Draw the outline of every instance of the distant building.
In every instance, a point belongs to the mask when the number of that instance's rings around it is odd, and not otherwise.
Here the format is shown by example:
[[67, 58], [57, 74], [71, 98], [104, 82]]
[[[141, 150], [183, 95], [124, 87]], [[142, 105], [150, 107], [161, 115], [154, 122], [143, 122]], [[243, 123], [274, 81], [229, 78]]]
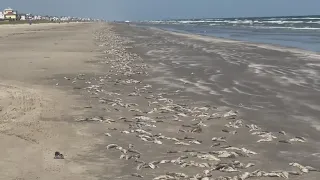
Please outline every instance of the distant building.
[[17, 11], [14, 10], [10, 8], [6, 8], [8, 9], [4, 9], [3, 13], [4, 15], [4, 19], [13, 20], [17, 20], [18, 19], [18, 15]]
[[26, 15], [22, 15], [21, 13], [20, 17], [20, 21], [21, 20], [25, 21], [26, 19]]
[[0, 20], [3, 20], [4, 19], [4, 15], [3, 12], [0, 12]]

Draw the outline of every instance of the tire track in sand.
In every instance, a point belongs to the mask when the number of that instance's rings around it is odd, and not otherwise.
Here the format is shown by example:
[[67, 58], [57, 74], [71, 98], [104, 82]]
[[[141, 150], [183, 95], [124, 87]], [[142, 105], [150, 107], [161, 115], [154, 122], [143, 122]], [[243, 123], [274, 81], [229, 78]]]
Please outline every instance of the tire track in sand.
[[0, 84], [0, 106], [2, 107], [0, 113], [0, 133], [10, 136], [14, 136], [16, 137], [32, 143], [38, 143], [36, 139], [29, 137], [31, 132], [17, 132], [14, 130], [20, 128], [23, 126], [29, 126], [37, 124], [34, 121], [40, 117], [43, 101], [39, 94], [36, 90], [7, 85], [5, 84]]

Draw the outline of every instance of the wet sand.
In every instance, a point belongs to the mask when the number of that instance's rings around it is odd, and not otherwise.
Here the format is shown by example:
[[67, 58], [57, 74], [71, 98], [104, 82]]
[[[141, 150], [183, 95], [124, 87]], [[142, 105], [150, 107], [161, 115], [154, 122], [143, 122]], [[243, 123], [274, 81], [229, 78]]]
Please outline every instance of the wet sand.
[[[288, 175], [290, 179], [318, 179], [320, 174], [309, 167], [297, 167], [293, 162], [319, 169], [319, 127], [318, 123], [319, 109], [318, 55], [303, 51], [263, 45], [258, 45], [198, 36], [173, 33], [119, 24], [70, 23], [64, 24], [21, 26], [17, 28], [0, 27], [1, 35], [0, 56], [0, 144], [1, 156], [0, 169], [1, 179], [151, 179], [167, 174], [161, 179], [189, 179], [195, 176], [199, 179], [221, 179], [225, 178], [244, 179], [245, 175], [253, 179], [283, 179]], [[65, 159], [54, 159], [54, 151], [63, 152]]]

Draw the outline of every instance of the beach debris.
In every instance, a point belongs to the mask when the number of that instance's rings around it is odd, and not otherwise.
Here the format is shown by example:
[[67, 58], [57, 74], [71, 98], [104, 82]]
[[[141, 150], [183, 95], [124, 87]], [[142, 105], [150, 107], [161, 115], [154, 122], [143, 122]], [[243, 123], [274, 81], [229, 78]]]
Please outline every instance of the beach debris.
[[64, 155], [57, 151], [56, 151], [54, 155], [54, 159], [64, 159]]
[[165, 175], [161, 175], [156, 177], [152, 180], [173, 180], [178, 179], [172, 176], [166, 175]]
[[107, 149], [111, 149], [119, 147], [117, 144], [109, 144], [107, 147]]
[[274, 136], [273, 136], [271, 132], [255, 131], [257, 132], [253, 132], [252, 135], [257, 135], [263, 138], [259, 140], [256, 142], [269, 142], [274, 141], [272, 140], [278, 138]]
[[142, 178], [145, 177], [137, 173], [132, 173], [134, 174], [130, 174], [134, 177]]
[[165, 174], [173, 177], [182, 178], [188, 178], [189, 176], [183, 173], [169, 172], [168, 172]]
[[279, 177], [287, 179], [289, 178], [289, 173], [285, 171], [276, 171], [266, 172], [258, 170], [257, 170], [253, 172], [252, 171], [251, 176], [256, 177]]
[[249, 128], [249, 132], [254, 131], [260, 131], [261, 129], [261, 128], [254, 124], [249, 124], [251, 125], [246, 125], [247, 128]]
[[[98, 35], [104, 40], [99, 44], [103, 44], [104, 51], [107, 55], [103, 62], [110, 67], [108, 71], [104, 76], [97, 78], [91, 78], [87, 76], [79, 76], [88, 87], [79, 89], [89, 93], [91, 98], [95, 98], [105, 106], [103, 109], [109, 112], [122, 113], [124, 117], [116, 121], [107, 121], [107, 119], [98, 117], [88, 118], [89, 121], [94, 121], [120, 125], [121, 133], [129, 135], [121, 136], [129, 139], [130, 143], [135, 142], [131, 138], [137, 138], [148, 143], [139, 142], [136, 146], [146, 145], [154, 151], [157, 152], [158, 145], [163, 145], [161, 148], [173, 147], [164, 145], [168, 140], [176, 145], [180, 145], [169, 151], [165, 150], [164, 157], [156, 161], [148, 162], [142, 161], [140, 157], [144, 151], [139, 152], [130, 144], [124, 148], [116, 144], [109, 144], [106, 149], [114, 149], [120, 151], [120, 159], [133, 160], [138, 171], [145, 168], [153, 171], [163, 164], [168, 164], [177, 166], [182, 168], [193, 167], [195, 171], [199, 170], [196, 175], [189, 176], [185, 174], [176, 172], [170, 172], [160, 176], [156, 176], [154, 180], [241, 180], [265, 178], [265, 177], [288, 178], [289, 175], [302, 175], [307, 172], [316, 170], [311, 167], [294, 164], [290, 165], [296, 169], [296, 171], [272, 171], [268, 172], [260, 170], [252, 172], [246, 172], [256, 165], [253, 163], [236, 161], [258, 154], [258, 153], [243, 147], [235, 147], [228, 145], [226, 137], [219, 137], [225, 132], [227, 137], [240, 132], [241, 128], [246, 126], [251, 134], [259, 137], [258, 142], [267, 142], [274, 141], [278, 136], [283, 138], [283, 143], [306, 142], [306, 139], [301, 137], [288, 138], [285, 132], [281, 131], [276, 135], [272, 133], [260, 130], [262, 129], [254, 124], [249, 124], [245, 125], [243, 120], [238, 119], [239, 113], [234, 110], [221, 111], [216, 107], [198, 105], [203, 102], [190, 102], [185, 103], [181, 101], [178, 103], [168, 97], [172, 97], [182, 90], [173, 90], [172, 93], [164, 93], [168, 90], [163, 88], [154, 89], [151, 85], [145, 84], [138, 75], [148, 75], [146, 70], [148, 67], [139, 56], [126, 50], [127, 43], [133, 41], [112, 33], [105, 35], [102, 33]], [[213, 133], [205, 128], [215, 126], [215, 119], [219, 119], [224, 121], [224, 127]], [[218, 136], [212, 138], [211, 150], [206, 152], [206, 138], [209, 136]], [[179, 133], [177, 137], [170, 137], [160, 134], [167, 131], [172, 134], [179, 129]], [[145, 103], [137, 104], [126, 101], [146, 101]], [[137, 173], [133, 173], [132, 177], [145, 178]], [[217, 171], [223, 176], [217, 177], [212, 171]], [[162, 129], [163, 125], [171, 127], [168, 129]], [[112, 32], [111, 28], [107, 28], [106, 32]], [[77, 84], [82, 82], [75, 78]], [[117, 130], [117, 128], [107, 128], [110, 130]], [[106, 136], [112, 136], [108, 133], [105, 133]], [[128, 93], [127, 89], [133, 90]], [[219, 112], [214, 112], [214, 108]], [[185, 169], [187, 173], [190, 169]], [[139, 81], [133, 78], [139, 78]], [[146, 150], [144, 147], [140, 150]], [[128, 125], [128, 129], [124, 128]], [[130, 112], [127, 116], [127, 111]]]
[[204, 160], [215, 161], [221, 161], [221, 160], [213, 155], [209, 154], [202, 154], [204, 155], [198, 154], [197, 157]]
[[159, 140], [158, 140], [155, 138], [153, 142], [156, 144], [164, 144]]
[[248, 172], [244, 172], [246, 173], [241, 174], [238, 179], [240, 180], [244, 180], [249, 178], [251, 174]]
[[136, 168], [136, 170], [141, 170], [146, 164], [147, 163], [143, 162], [139, 164], [138, 164]]
[[224, 149], [229, 150], [235, 150], [240, 151], [246, 154], [247, 155], [256, 155], [257, 153], [253, 151], [249, 150], [245, 148], [240, 148], [234, 147], [230, 146], [232, 147], [227, 147]]
[[246, 169], [252, 167], [256, 165], [253, 163], [248, 163], [244, 168]]
[[120, 131], [121, 133], [126, 134], [130, 134], [130, 132], [125, 130], [124, 131]]
[[318, 170], [310, 166], [304, 166], [298, 163], [292, 162], [294, 163], [289, 163], [289, 165], [293, 167], [297, 167], [302, 173], [308, 173], [310, 171], [318, 171]]
[[237, 111], [230, 110], [230, 111], [224, 114], [223, 117], [228, 118], [233, 118], [237, 116]]
[[279, 131], [279, 134], [286, 135], [285, 131]]
[[243, 126], [243, 121], [241, 120], [237, 120], [234, 122], [228, 122], [228, 124], [224, 125], [229, 128], [233, 128], [237, 129]]
[[237, 131], [230, 131], [226, 129], [222, 129], [222, 132], [224, 132], [228, 133], [233, 134], [233, 135], [237, 133]]
[[176, 145], [180, 145], [189, 146], [190, 144], [189, 143], [185, 143], [185, 142], [180, 141], [175, 143]]
[[280, 140], [277, 142], [290, 144], [292, 143], [288, 140]]
[[214, 143], [210, 146], [213, 147], [220, 146], [220, 143], [218, 142], [216, 143]]
[[218, 155], [218, 158], [235, 158], [239, 156], [238, 154], [234, 152], [222, 151], [211, 151], [210, 154], [213, 154]]
[[92, 117], [90, 118], [79, 118], [75, 120], [78, 122], [105, 122], [111, 124], [111, 123], [116, 121], [109, 119], [104, 119], [104, 117]]
[[304, 142], [302, 143], [306, 142], [306, 138], [302, 137], [297, 137], [289, 139], [290, 142]]
[[189, 142], [189, 143], [194, 144], [201, 144], [201, 141], [196, 140], [192, 140], [190, 141]]
[[219, 170], [223, 172], [229, 172], [227, 173], [234, 172], [238, 172], [240, 171], [232, 167], [228, 166], [229, 167], [224, 167], [220, 169]]
[[226, 142], [226, 137], [214, 137], [213, 136], [212, 141], [221, 142]]

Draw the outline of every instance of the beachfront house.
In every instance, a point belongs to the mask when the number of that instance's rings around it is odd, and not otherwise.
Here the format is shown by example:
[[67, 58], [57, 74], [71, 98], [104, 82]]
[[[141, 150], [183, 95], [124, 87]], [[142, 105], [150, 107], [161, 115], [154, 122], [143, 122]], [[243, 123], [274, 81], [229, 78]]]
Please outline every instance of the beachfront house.
[[0, 12], [0, 21], [3, 20], [4, 20], [4, 16], [3, 12]]
[[9, 20], [17, 20], [18, 18], [18, 12], [10, 8], [6, 8], [8, 9], [4, 9], [3, 13], [4, 15], [4, 19]]
[[24, 14], [20, 14], [20, 20], [25, 21], [26, 19], [26, 15]]

